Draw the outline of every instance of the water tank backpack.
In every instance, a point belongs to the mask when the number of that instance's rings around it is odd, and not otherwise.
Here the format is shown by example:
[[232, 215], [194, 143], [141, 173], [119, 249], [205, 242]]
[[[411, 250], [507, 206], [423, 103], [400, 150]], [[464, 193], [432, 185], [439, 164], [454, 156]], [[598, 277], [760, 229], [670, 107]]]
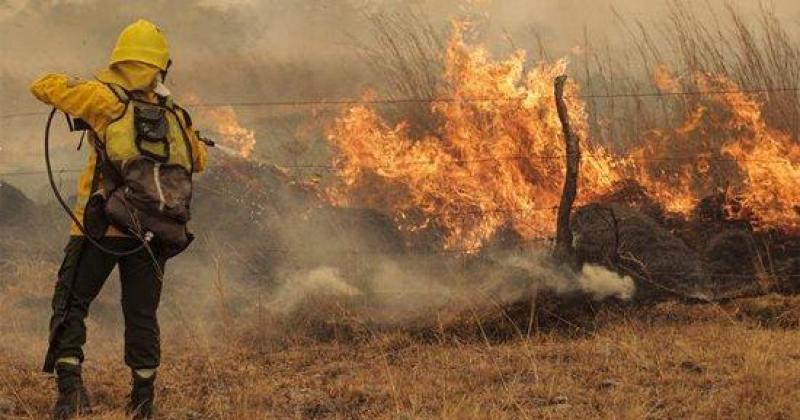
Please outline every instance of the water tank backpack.
[[135, 99], [119, 86], [108, 85], [125, 105], [125, 109], [121, 116], [107, 127], [104, 133], [96, 133], [93, 140], [99, 160], [98, 166], [102, 172], [104, 188], [94, 191], [86, 207], [84, 222], [87, 232], [93, 236], [104, 233], [109, 223], [129, 235], [151, 242], [159, 250], [160, 254], [167, 258], [174, 256], [186, 249], [194, 238], [187, 227], [191, 214], [193, 160], [191, 144], [186, 129], [189, 118], [185, 111], [175, 106], [169, 97], [161, 98], [157, 104]]

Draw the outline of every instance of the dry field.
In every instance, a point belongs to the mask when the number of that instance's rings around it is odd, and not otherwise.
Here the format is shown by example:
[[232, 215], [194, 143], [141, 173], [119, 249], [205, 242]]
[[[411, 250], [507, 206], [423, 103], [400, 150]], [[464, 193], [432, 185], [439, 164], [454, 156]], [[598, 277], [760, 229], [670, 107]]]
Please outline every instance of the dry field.
[[[161, 418], [728, 418], [792, 419], [800, 416], [800, 298], [772, 295], [720, 304], [696, 305], [668, 301], [642, 309], [608, 304], [593, 309], [540, 311], [529, 334], [526, 326], [511, 334], [499, 334], [501, 319], [524, 324], [528, 307], [470, 314], [439, 328], [385, 328], [374, 330], [339, 313], [322, 323], [264, 323], [258, 328], [246, 320], [221, 312], [212, 326], [190, 316], [176, 317], [177, 306], [169, 294], [162, 309], [164, 365], [160, 372], [159, 401]], [[0, 349], [0, 418], [41, 418], [47, 416], [54, 393], [53, 379], [38, 372], [45, 337], [43, 325], [30, 326], [45, 320], [50, 264], [33, 262], [15, 270], [30, 273], [21, 284], [4, 281], [1, 305], [3, 342]], [[106, 318], [117, 311], [113, 285], [108, 285], [90, 318], [90, 342], [85, 374], [98, 418], [125, 418], [119, 409], [126, 399], [128, 373], [120, 358], [119, 326]]]
[[[505, 237], [533, 242], [551, 235], [563, 177], [561, 129], [550, 97], [553, 78], [565, 72], [572, 74], [569, 108], [584, 144], [580, 203], [624, 204], [633, 215], [620, 225], [612, 208], [613, 229], [586, 230], [583, 239], [611, 233], [587, 262], [615, 264], [629, 273], [652, 271], [678, 286], [697, 287], [703, 267], [708, 278], [742, 278], [765, 291], [797, 292], [800, 287], [776, 287], [768, 282], [785, 274], [797, 278], [796, 236], [772, 235], [782, 228], [798, 231], [800, 96], [794, 87], [800, 73], [800, 48], [768, 8], [752, 24], [731, 5], [712, 23], [675, 0], [666, 24], [658, 27], [620, 17], [614, 22], [628, 34], [631, 56], [604, 55], [605, 45], [585, 41], [570, 68], [565, 61], [530, 63], [521, 51], [496, 60], [484, 47], [470, 45], [467, 25], [455, 24], [449, 39], [415, 15], [373, 16], [375, 45], [365, 49], [365, 58], [388, 87], [384, 107], [364, 103], [345, 108], [314, 137], [335, 170], [330, 179], [305, 170], [317, 163], [297, 145], [295, 172], [255, 160], [219, 159], [217, 175], [205, 175], [207, 194], [195, 216], [211, 239], [202, 260], [187, 259], [166, 281], [161, 314], [164, 357], [156, 396], [161, 419], [254, 418], [439, 418], [800, 419], [800, 297], [770, 294], [711, 305], [664, 300], [654, 304], [592, 303], [541, 296], [536, 303], [462, 305], [409, 322], [381, 325], [343, 302], [308, 299], [293, 316], [266, 315], [251, 291], [276, 279], [291, 284], [291, 269], [337, 266], [351, 248], [352, 272], [383, 273], [363, 262], [384, 250], [413, 251], [397, 244], [415, 243], [422, 249], [463, 249], [466, 255]], [[17, 244], [0, 235], [0, 418], [46, 418], [55, 394], [54, 379], [40, 373], [53, 277], [59, 257], [50, 230], [35, 238], [20, 229]], [[90, 314], [85, 377], [98, 419], [121, 419], [130, 375], [123, 363], [117, 278], [112, 276]], [[241, 126], [232, 107], [225, 112], [200, 113], [198, 120], [210, 121], [223, 143], [249, 155], [255, 146], [256, 132]], [[615, 201], [614, 190], [631, 178], [642, 193]], [[227, 284], [218, 264], [227, 260], [239, 265], [230, 275], [243, 284]], [[41, 227], [63, 222], [61, 215], [44, 217]], [[407, 288], [416, 273], [396, 272]], [[434, 97], [479, 100], [391, 100]], [[446, 269], [441, 267], [426, 274], [437, 279]], [[651, 41], [666, 36], [662, 48]], [[343, 211], [310, 212], [321, 207]]]

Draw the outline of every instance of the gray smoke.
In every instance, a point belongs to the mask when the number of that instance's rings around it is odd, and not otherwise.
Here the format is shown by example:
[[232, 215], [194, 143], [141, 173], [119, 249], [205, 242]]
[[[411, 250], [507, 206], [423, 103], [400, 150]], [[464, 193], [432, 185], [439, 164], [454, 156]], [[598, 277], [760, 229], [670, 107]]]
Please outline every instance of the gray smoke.
[[368, 308], [370, 319], [379, 322], [395, 324], [422, 319], [429, 319], [439, 310], [459, 311], [468, 308], [489, 308], [517, 302], [543, 291], [548, 291], [561, 295], [583, 293], [598, 301], [613, 297], [624, 300], [632, 298], [636, 289], [630, 277], [620, 275], [600, 266], [586, 265], [580, 273], [574, 273], [556, 265], [544, 250], [521, 253], [495, 255], [487, 268], [480, 270], [480, 279], [470, 278], [463, 271], [447, 276], [435, 275], [428, 270], [419, 268], [414, 258], [381, 258], [370, 262], [372, 269], [368, 277], [349, 275], [334, 267], [321, 267], [299, 271], [287, 276], [266, 307], [276, 315], [289, 315], [296, 311], [304, 311], [315, 302], [340, 302], [343, 306], [358, 300], [359, 305]]
[[[84, 77], [104, 66], [120, 28], [140, 17], [157, 22], [168, 35], [176, 64], [168, 82], [178, 98], [189, 92], [207, 102], [225, 102], [354, 97], [380, 81], [373, 79], [353, 45], [371, 43], [373, 34], [363, 14], [373, 12], [390, 14], [407, 7], [418, 8], [433, 26], [447, 32], [451, 19], [466, 16], [476, 22], [481, 41], [500, 54], [517, 47], [531, 52], [532, 59], [538, 58], [538, 35], [551, 57], [570, 55], [574, 47], [584, 45], [584, 31], [598, 44], [625, 34], [611, 8], [627, 19], [637, 18], [656, 26], [665, 20], [665, 1], [617, 0], [472, 0], [295, 0], [208, 0], [115, 2], [112, 12], [107, 1], [95, 0], [0, 0], [0, 114], [47, 110], [32, 98], [27, 88], [32, 80], [44, 72], [63, 72]], [[225, 244], [200, 237], [195, 249], [205, 240], [222, 255], [219, 268], [204, 255], [182, 255], [169, 267], [170, 278], [181, 278], [180, 283], [165, 282], [165, 319], [179, 326], [186, 320], [218, 316], [217, 306], [226, 306], [222, 312], [262, 306], [252, 292], [256, 283], [265, 291], [263, 307], [277, 314], [290, 314], [314, 299], [368, 302], [387, 323], [409, 319], [442, 307], [457, 307], [476, 302], [511, 302], [545, 289], [564, 294], [583, 292], [596, 298], [629, 298], [635, 293], [631, 279], [595, 266], [587, 266], [578, 274], [563, 271], [541, 254], [495, 255], [477, 278], [468, 278], [456, 268], [448, 274], [421, 266], [413, 259], [383, 258], [370, 261], [362, 274], [326, 263], [281, 271], [277, 278], [259, 278], [263, 265], [251, 271], [233, 256], [259, 252], [266, 244]], [[258, 132], [258, 152], [269, 157], [281, 157], [279, 146], [303, 147], [291, 137], [293, 127], [287, 121], [318, 121], [338, 109], [254, 108], [236, 109], [242, 125]], [[41, 133], [44, 117], [38, 116], [0, 120], [0, 172], [42, 169]], [[24, 284], [39, 287], [23, 295], [31, 325], [47, 325], [49, 283], [57, 264]], [[82, 167], [86, 151], [75, 153], [77, 139], [58, 133], [53, 145], [55, 167]], [[11, 179], [29, 195], [53, 203], [43, 175]], [[798, 31], [800, 4], [793, 0], [776, 0], [771, 3], [791, 31]], [[284, 228], [307, 242], [337, 241], [336, 234], [300, 230], [299, 225]], [[234, 219], [229, 208], [239, 203], [219, 202], [219, 231]], [[319, 257], [297, 245], [285, 259], [315, 260]], [[117, 314], [114, 280], [100, 299]], [[56, 177], [67, 197], [74, 189], [75, 177], [67, 173]], [[757, 9], [759, 3], [748, 0], [729, 1], [746, 11]], [[66, 225], [66, 218], [59, 213], [49, 227]], [[47, 245], [57, 253], [64, 239], [59, 238]], [[8, 278], [26, 280], [34, 275], [22, 273]], [[321, 163], [304, 155], [299, 162]], [[278, 203], [285, 198], [277, 194], [268, 198]], [[341, 239], [343, 249], [353, 242]], [[623, 57], [630, 52], [621, 47], [619, 53]], [[203, 233], [207, 226], [196, 226], [198, 233]], [[19, 307], [7, 308], [18, 315]], [[451, 264], [434, 260], [433, 265]], [[711, 0], [718, 7], [723, 1]]]

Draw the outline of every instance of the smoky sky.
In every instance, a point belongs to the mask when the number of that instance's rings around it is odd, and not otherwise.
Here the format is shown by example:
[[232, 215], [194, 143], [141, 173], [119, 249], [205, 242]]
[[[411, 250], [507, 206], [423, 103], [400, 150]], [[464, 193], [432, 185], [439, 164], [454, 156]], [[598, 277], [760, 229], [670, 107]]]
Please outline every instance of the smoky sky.
[[[585, 29], [594, 37], [604, 37], [618, 29], [614, 11], [626, 17], [648, 20], [655, 24], [665, 16], [668, 0], [305, 0], [290, 1], [280, 0], [148, 0], [126, 1], [89, 0], [5, 0], [0, 3], [0, 41], [3, 74], [26, 76], [50, 70], [60, 70], [81, 73], [103, 66], [120, 29], [133, 20], [141, 17], [153, 20], [168, 33], [175, 62], [195, 67], [223, 62], [237, 56], [250, 56], [265, 60], [321, 61], [351, 59], [352, 35], [369, 37], [363, 15], [377, 11], [391, 13], [399, 8], [412, 7], [419, 10], [435, 26], [446, 27], [450, 20], [465, 17], [479, 21], [488, 35], [512, 35], [521, 49], [531, 45], [531, 33], [536, 32], [556, 51], [581, 43]], [[769, 3], [794, 31], [800, 24], [800, 3], [792, 0], [776, 0]], [[735, 0], [729, 2], [746, 11], [758, 9], [759, 2], [751, 0]], [[502, 43], [504, 36], [495, 36], [490, 42]], [[722, 5], [722, 0], [709, 0]]]
[[[177, 94], [189, 92], [207, 101], [239, 101], [350, 97], [358, 96], [372, 81], [355, 49], [356, 44], [369, 44], [372, 33], [365, 16], [376, 12], [389, 14], [409, 8], [415, 9], [433, 26], [446, 33], [453, 19], [468, 19], [474, 22], [482, 35], [481, 42], [501, 55], [513, 48], [535, 50], [542, 41], [553, 56], [562, 55], [584, 42], [584, 36], [614, 45], [614, 37], [621, 33], [618, 16], [656, 26], [666, 21], [668, 4], [683, 1], [703, 9], [707, 2], [679, 0], [239, 0], [148, 0], [126, 1], [90, 0], [0, 0], [0, 114], [45, 110], [28, 92], [29, 83], [44, 72], [60, 72], [86, 77], [105, 65], [119, 31], [136, 18], [147, 18], [160, 25], [169, 38], [174, 65], [169, 84]], [[40, 143], [41, 118], [0, 119], [0, 169], [38, 169], [41, 149], [29, 145]], [[765, 4], [775, 10], [790, 35], [800, 33], [800, 3], [795, 0], [776, 0]], [[759, 2], [751, 0], [729, 0], [748, 14], [760, 7]], [[722, 7], [724, 0], [708, 0], [715, 7]], [[268, 119], [270, 115], [252, 116], [255, 121]]]

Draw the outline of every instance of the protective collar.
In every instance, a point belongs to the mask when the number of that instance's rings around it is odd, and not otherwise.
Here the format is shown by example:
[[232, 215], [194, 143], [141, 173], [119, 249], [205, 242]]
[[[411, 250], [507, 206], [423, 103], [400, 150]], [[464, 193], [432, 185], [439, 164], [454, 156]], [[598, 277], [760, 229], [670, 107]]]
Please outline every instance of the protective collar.
[[171, 96], [171, 93], [169, 89], [166, 85], [164, 85], [162, 81], [158, 80], [157, 79], [155, 86], [153, 90], [153, 92], [159, 96], [163, 97], [167, 97]]
[[109, 68], [98, 71], [95, 75], [99, 81], [118, 85], [129, 91], [152, 91], [155, 86], [154, 84], [161, 69], [152, 65], [146, 63], [134, 61], [125, 61], [120, 63], [112, 64]]

